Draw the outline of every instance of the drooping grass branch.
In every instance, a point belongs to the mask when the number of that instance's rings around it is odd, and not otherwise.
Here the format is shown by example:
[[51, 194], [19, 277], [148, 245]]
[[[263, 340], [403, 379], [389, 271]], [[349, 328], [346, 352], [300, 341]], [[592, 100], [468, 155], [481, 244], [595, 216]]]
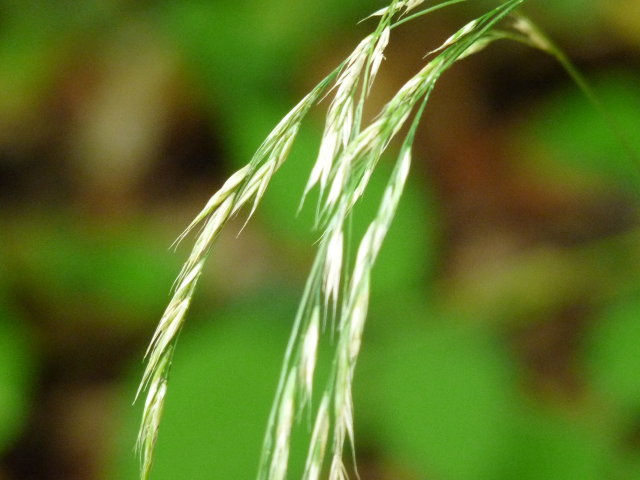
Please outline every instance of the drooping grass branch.
[[[504, 22], [526, 0], [508, 0], [465, 25], [431, 53], [423, 68], [406, 82], [368, 125], [363, 126], [363, 108], [381, 65], [393, 30], [423, 15], [466, 0], [450, 0], [421, 9], [424, 0], [395, 0], [372, 15], [378, 22], [373, 32], [362, 40], [344, 62], [323, 80], [286, 115], [268, 136], [249, 163], [232, 175], [198, 215], [179, 240], [196, 227], [200, 228], [192, 251], [177, 279], [171, 300], [161, 319], [147, 352], [147, 364], [138, 394], [147, 391], [138, 442], [141, 458], [141, 477], [146, 480], [149, 476], [165, 396], [173, 351], [206, 259], [226, 223], [244, 207], [249, 209], [249, 218], [254, 213], [272, 177], [286, 159], [304, 118], [311, 108], [327, 95], [332, 95], [316, 162], [312, 168], [302, 198], [315, 188], [319, 191], [316, 223], [319, 239], [317, 250], [292, 327], [259, 461], [258, 480], [284, 480], [287, 475], [291, 433], [296, 417], [312, 407], [319, 338], [329, 322], [335, 338], [332, 369], [322, 391], [313, 427], [302, 480], [318, 480], [325, 470], [330, 480], [342, 480], [348, 478], [343, 459], [344, 443], [354, 444], [352, 385], [368, 310], [371, 276], [378, 254], [395, 215], [410, 169], [414, 138], [432, 91], [442, 74], [457, 62], [500, 39], [517, 40], [553, 53], [541, 33], [520, 17], [511, 22]], [[365, 192], [372, 174], [394, 138], [406, 132], [377, 212], [359, 243], [355, 258], [352, 263], [345, 251], [350, 241], [348, 225], [354, 208]]]

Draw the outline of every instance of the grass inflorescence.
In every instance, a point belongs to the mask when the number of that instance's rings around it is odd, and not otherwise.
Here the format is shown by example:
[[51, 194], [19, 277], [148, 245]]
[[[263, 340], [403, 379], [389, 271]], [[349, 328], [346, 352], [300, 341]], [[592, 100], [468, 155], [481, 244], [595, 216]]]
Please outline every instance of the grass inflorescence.
[[[316, 226], [319, 232], [318, 247], [294, 322], [265, 436], [257, 480], [285, 480], [287, 473], [291, 431], [296, 418], [306, 410], [311, 410], [319, 338], [328, 322], [335, 338], [332, 367], [315, 413], [303, 480], [318, 480], [325, 470], [329, 480], [347, 479], [347, 470], [343, 462], [343, 451], [347, 442], [354, 444], [353, 406], [351, 390], [369, 304], [371, 272], [397, 209], [411, 166], [413, 141], [430, 94], [441, 75], [458, 61], [481, 50], [496, 39], [510, 39], [523, 42], [557, 56], [557, 50], [529, 20], [514, 12], [526, 0], [509, 0], [465, 25], [429, 55], [424, 67], [405, 83], [368, 125], [363, 126], [363, 107], [383, 60], [385, 51], [394, 29], [425, 14], [467, 0], [450, 0], [421, 9], [425, 0], [392, 0], [389, 5], [369, 16], [378, 20], [376, 28], [359, 43], [347, 59], [325, 78], [286, 115], [267, 137], [248, 164], [233, 174], [213, 196], [178, 240], [196, 228], [200, 228], [193, 248], [176, 281], [172, 297], [161, 319], [147, 351], [147, 364], [138, 393], [147, 392], [138, 443], [141, 460], [141, 477], [145, 480], [149, 477], [167, 386], [173, 351], [206, 259], [226, 223], [244, 207], [248, 207], [251, 218], [273, 176], [286, 159], [304, 118], [311, 108], [328, 95], [332, 96], [317, 157], [302, 196], [302, 201], [311, 190], [317, 189], [319, 201]], [[404, 132], [404, 138], [376, 214], [361, 239], [353, 262], [349, 262], [345, 250], [350, 234], [347, 226], [354, 207], [363, 195], [374, 170], [393, 139]]]

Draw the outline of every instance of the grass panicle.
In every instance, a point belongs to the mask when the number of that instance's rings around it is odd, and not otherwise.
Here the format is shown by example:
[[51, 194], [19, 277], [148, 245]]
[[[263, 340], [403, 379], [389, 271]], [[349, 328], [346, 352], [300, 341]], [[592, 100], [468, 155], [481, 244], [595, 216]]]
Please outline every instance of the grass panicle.
[[146, 389], [147, 395], [137, 444], [142, 460], [142, 478], [147, 479], [158, 431], [158, 425], [165, 396], [157, 393], [165, 390], [170, 368], [174, 345], [187, 313], [199, 278], [208, 255], [224, 226], [245, 204], [251, 204], [251, 215], [255, 210], [273, 175], [285, 160], [299, 129], [301, 123], [309, 109], [319, 100], [336, 72], [330, 75], [293, 108], [277, 125], [260, 147], [249, 164], [234, 173], [212, 197], [177, 241], [181, 240], [196, 227], [201, 227], [193, 248], [176, 281], [172, 296], [152, 338], [146, 354], [147, 363], [137, 395]]
[[[294, 321], [268, 422], [258, 469], [258, 480], [284, 480], [287, 476], [291, 434], [297, 419], [306, 411], [312, 414], [314, 410], [315, 373], [320, 337], [330, 322], [334, 348], [332, 367], [316, 409], [302, 480], [343, 480], [349, 477], [344, 460], [345, 443], [354, 451], [354, 412], [352, 387], [368, 311], [372, 270], [395, 215], [410, 171], [414, 138], [432, 91], [442, 74], [458, 61], [481, 50], [494, 41], [501, 39], [516, 40], [546, 51], [559, 58], [556, 48], [527, 18], [515, 13], [524, 0], [509, 0], [466, 24], [429, 54], [424, 66], [402, 86], [368, 125], [363, 126], [363, 108], [381, 66], [394, 29], [420, 16], [466, 0], [450, 0], [422, 8], [423, 0], [395, 0], [367, 18], [377, 18], [377, 27], [358, 44], [351, 54], [284, 117], [268, 136], [248, 164], [233, 174], [211, 198], [178, 240], [196, 228], [200, 229], [193, 248], [176, 282], [170, 302], [161, 319], [147, 352], [147, 363], [139, 391], [147, 391], [138, 442], [143, 480], [148, 478], [166, 392], [168, 375], [177, 336], [182, 326], [206, 258], [227, 222], [245, 206], [253, 214], [275, 173], [285, 161], [303, 120], [311, 107], [328, 95], [332, 95], [317, 156], [302, 195], [303, 200], [313, 188], [319, 191], [316, 224], [319, 236], [317, 250]], [[363, 196], [372, 175], [392, 141], [404, 130], [404, 139], [375, 215], [359, 242], [355, 257], [351, 260], [345, 250], [352, 240], [348, 226], [354, 207]], [[510, 23], [502, 21], [509, 15], [515, 20]]]

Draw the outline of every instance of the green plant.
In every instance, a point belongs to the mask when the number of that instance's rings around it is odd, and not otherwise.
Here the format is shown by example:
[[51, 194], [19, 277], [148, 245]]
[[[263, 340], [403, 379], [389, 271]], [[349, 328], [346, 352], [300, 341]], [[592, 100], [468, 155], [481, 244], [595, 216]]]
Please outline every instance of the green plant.
[[[291, 431], [295, 416], [311, 406], [318, 342], [323, 327], [328, 324], [336, 338], [332, 368], [317, 407], [303, 479], [318, 480], [327, 462], [330, 480], [347, 478], [343, 455], [345, 443], [354, 443], [351, 389], [369, 303], [370, 275], [383, 242], [393, 220], [410, 169], [412, 144], [430, 94], [441, 75], [458, 61], [481, 50], [494, 41], [501, 39], [516, 40], [554, 55], [582, 83], [579, 76], [560, 52], [527, 18], [515, 12], [526, 0], [509, 0], [468, 23], [431, 53], [431, 58], [421, 70], [404, 84], [369, 125], [363, 126], [363, 108], [382, 61], [392, 31], [415, 18], [466, 0], [451, 0], [420, 10], [423, 0], [395, 0], [371, 16], [379, 19], [374, 32], [364, 38], [344, 62], [323, 80], [288, 113], [268, 136], [249, 163], [231, 176], [180, 237], [179, 241], [195, 228], [200, 228], [194, 247], [177, 280], [175, 290], [148, 349], [148, 362], [139, 391], [147, 390], [138, 444], [142, 458], [142, 478], [148, 478], [160, 422], [174, 348], [206, 259], [225, 224], [244, 207], [249, 206], [249, 219], [256, 209], [273, 176], [285, 160], [308, 111], [326, 95], [333, 94], [317, 159], [303, 193], [303, 200], [312, 189], [318, 189], [316, 225], [320, 237], [318, 248], [294, 323], [264, 441], [258, 476], [259, 480], [286, 479]], [[389, 178], [376, 215], [361, 238], [354, 259], [350, 258], [346, 245], [350, 243], [350, 218], [384, 152], [400, 133], [404, 133], [395, 167]]]

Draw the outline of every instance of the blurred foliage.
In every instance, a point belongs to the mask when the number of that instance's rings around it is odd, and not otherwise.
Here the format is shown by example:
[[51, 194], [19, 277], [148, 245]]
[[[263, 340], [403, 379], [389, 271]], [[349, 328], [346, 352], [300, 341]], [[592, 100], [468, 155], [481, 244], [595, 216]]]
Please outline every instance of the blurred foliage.
[[[8, 283], [10, 276], [5, 267], [0, 269], [0, 452], [7, 448], [15, 439], [20, 432], [26, 420], [28, 410], [31, 404], [31, 395], [35, 379], [35, 350], [30, 333], [23, 318], [10, 300], [8, 292]], [[6, 252], [0, 251], [0, 265], [6, 265]]]
[[[167, 401], [162, 435], [159, 439], [157, 461], [154, 467], [154, 477], [158, 479], [189, 478], [194, 480], [210, 478], [214, 475], [226, 478], [251, 478], [256, 472], [266, 420], [275, 389], [288, 331], [288, 321], [295, 311], [295, 303], [256, 299], [250, 305], [220, 312], [215, 319], [183, 335], [180, 352], [176, 356], [171, 378], [172, 388]], [[138, 470], [137, 460], [130, 454], [139, 419], [139, 411], [127, 408], [126, 417], [131, 421], [120, 438], [120, 467], [107, 478], [135, 478]], [[134, 391], [138, 380], [136, 371], [130, 384], [129, 394]]]
[[[488, 330], [470, 330], [458, 322], [424, 322], [414, 310], [412, 320], [397, 319], [393, 324], [374, 317], [374, 339], [366, 344], [356, 384], [356, 410], [367, 448], [374, 447], [395, 461], [407, 462], [419, 477], [421, 472], [433, 471], [452, 479], [481, 478], [497, 460], [509, 437], [511, 416], [515, 400], [508, 357], [496, 351], [497, 341]], [[275, 301], [264, 302], [259, 296], [246, 306], [219, 313], [216, 320], [184, 334], [172, 375], [172, 389], [167, 403], [166, 420], [158, 445], [158, 461], [153, 469], [157, 479], [184, 475], [194, 479], [210, 478], [211, 474], [240, 478], [251, 477], [255, 471], [265, 424], [274, 390], [288, 330], [288, 320], [293, 314], [296, 300], [280, 302], [287, 296], [280, 292]], [[303, 420], [298, 427], [291, 478], [297, 478], [304, 456], [307, 422]], [[108, 476], [127, 479], [135, 474], [136, 464], [128, 448], [121, 448], [120, 470]], [[123, 438], [133, 438], [139, 417], [128, 411], [129, 425]], [[330, 359], [326, 345], [322, 352], [318, 385], [322, 385], [323, 374]]]
[[463, 479], [486, 478], [505, 447], [512, 415], [514, 395], [510, 361], [488, 330], [481, 328], [468, 328], [457, 319], [445, 318], [419, 318], [414, 312], [412, 321], [384, 321], [384, 335], [378, 335], [366, 348], [358, 382], [357, 409], [360, 422], [368, 432], [367, 441], [375, 443], [380, 451], [391, 460], [398, 461], [411, 468], [417, 479], [428, 472], [438, 478]]
[[[614, 124], [610, 124], [549, 59], [520, 49], [514, 59], [498, 47], [485, 51], [478, 64], [464, 62], [436, 89], [432, 123], [444, 112], [467, 116], [460, 126], [415, 152], [415, 165], [399, 211], [374, 272], [371, 314], [356, 377], [357, 452], [363, 478], [478, 480], [640, 479], [640, 347], [638, 196], [638, 167], [620, 144], [619, 134], [640, 152], [640, 106], [637, 1], [530, 1], [526, 10], [548, 29], [586, 71]], [[386, 2], [271, 0], [215, 1], [5, 1], [0, 1], [0, 447], [0, 478], [15, 480], [38, 458], [41, 478], [91, 479], [136, 478], [137, 464], [132, 452], [140, 409], [130, 407], [145, 344], [189, 245], [171, 254], [169, 245], [226, 174], [243, 165], [279, 118], [369, 30], [355, 22]], [[304, 126], [290, 159], [275, 178], [251, 226], [236, 240], [243, 216], [222, 237], [177, 350], [153, 478], [251, 478], [256, 470], [263, 433], [297, 299], [313, 254], [315, 197], [296, 215], [306, 177], [317, 152], [326, 100]], [[71, 387], [94, 392], [101, 404], [116, 405], [104, 431], [85, 425], [86, 437], [60, 428], [49, 402], [52, 394]], [[442, 40], [490, 0], [452, 8], [398, 34], [387, 56], [403, 60]], [[389, 154], [374, 177], [352, 224], [354, 243], [376, 209], [394, 156]], [[521, 111], [481, 112], [492, 80], [501, 64], [502, 83], [522, 96]], [[77, 462], [72, 445], [89, 436], [93, 470], [70, 476], [50, 451]], [[383, 67], [373, 102], [389, 97], [407, 72]], [[303, 461], [308, 422], [297, 425], [292, 479]], [[140, 94], [147, 92], [160, 106], [139, 117]], [[330, 359], [331, 334], [324, 343], [317, 390]], [[81, 370], [74, 366], [81, 348], [88, 350]], [[438, 93], [450, 101], [437, 111]], [[530, 72], [519, 85], [514, 71]], [[97, 125], [100, 142], [86, 132]], [[75, 379], [76, 370], [97, 372]], [[476, 154], [483, 162], [467, 163]]]
[[598, 323], [594, 324], [589, 334], [588, 348], [586, 350], [586, 360], [590, 379], [601, 394], [635, 415], [640, 409], [640, 384], [637, 373], [640, 369], [640, 349], [636, 343], [637, 336], [640, 332], [640, 297], [637, 292], [628, 299], [623, 298], [617, 303], [602, 312]]
[[169, 289], [179, 264], [179, 259], [167, 254], [169, 239], [159, 229], [140, 219], [133, 224], [116, 225], [80, 224], [77, 219], [56, 215], [34, 221], [33, 217], [23, 223], [13, 222], [5, 231], [6, 245], [15, 265], [16, 281], [30, 286], [39, 300], [57, 311], [57, 321], [86, 323], [88, 319], [97, 317], [111, 326], [130, 329], [162, 309]]
[[[640, 184], [638, 172], [640, 157], [640, 114], [640, 91], [638, 87], [640, 78], [627, 72], [608, 71], [593, 81], [593, 87], [606, 112], [607, 117], [574, 86], [569, 86], [555, 93], [525, 124], [522, 136], [539, 149], [542, 153], [532, 156], [535, 161], [534, 169], [547, 169], [546, 175], [564, 181], [589, 181], [599, 183], [607, 180], [615, 187], [625, 186], [631, 191], [638, 191]], [[626, 142], [635, 156], [625, 149]]]
[[292, 2], [288, 0], [268, 1], [264, 0], [222, 1], [214, 2], [194, 0], [181, 2], [164, 2], [157, 8], [157, 17], [165, 32], [185, 53], [209, 92], [220, 102], [232, 102], [223, 106], [226, 114], [232, 114], [236, 102], [220, 93], [232, 89], [240, 93], [255, 95], [257, 86], [271, 85], [276, 88], [282, 81], [281, 71], [291, 68], [296, 54], [314, 44], [314, 38], [321, 37], [339, 22], [344, 26], [348, 16], [355, 20], [354, 14], [361, 11], [366, 2], [361, 0], [313, 2]]
[[8, 302], [4, 292], [0, 287], [0, 451], [4, 450], [14, 440], [27, 419], [27, 413], [32, 401], [31, 394], [35, 380], [35, 369], [34, 348], [24, 321]]
[[114, 12], [114, 3], [101, 0], [88, 0], [80, 3], [64, 1], [55, 3], [36, 0], [27, 0], [23, 2], [5, 0], [0, 3], [0, 14], [2, 21], [0, 32], [0, 63], [3, 67], [0, 76], [0, 112], [5, 119], [19, 118], [33, 111], [51, 86], [62, 65], [69, 57], [75, 46], [73, 42], [80, 38], [86, 38], [87, 33], [108, 22]]
[[503, 457], [493, 478], [502, 479], [522, 478], [528, 480], [540, 479], [561, 480], [569, 478], [578, 478], [586, 480], [595, 480], [609, 477], [611, 457], [607, 443], [601, 438], [595, 438], [585, 429], [576, 426], [547, 412], [532, 409], [515, 417], [512, 425], [513, 433], [505, 449], [502, 453]]
[[[536, 13], [544, 18], [546, 24], [554, 24], [559, 31], [570, 23], [571, 27], [569, 34], [575, 37], [592, 34], [594, 28], [601, 19], [599, 13], [604, 2], [597, 0], [542, 0], [531, 5], [526, 8], [532, 8]], [[580, 12], [579, 16], [574, 15], [576, 11]]]

